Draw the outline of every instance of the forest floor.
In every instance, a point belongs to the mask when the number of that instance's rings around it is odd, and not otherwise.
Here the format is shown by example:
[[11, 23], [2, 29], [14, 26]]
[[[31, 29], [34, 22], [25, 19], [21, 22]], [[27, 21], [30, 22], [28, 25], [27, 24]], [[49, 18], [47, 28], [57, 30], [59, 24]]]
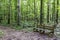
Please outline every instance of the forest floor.
[[51, 38], [45, 35], [42, 35], [36, 32], [30, 32], [23, 30], [17, 31], [13, 29], [6, 27], [0, 26], [0, 32], [1, 30], [4, 34], [1, 38], [0, 36], [0, 40], [56, 40], [55, 37]]

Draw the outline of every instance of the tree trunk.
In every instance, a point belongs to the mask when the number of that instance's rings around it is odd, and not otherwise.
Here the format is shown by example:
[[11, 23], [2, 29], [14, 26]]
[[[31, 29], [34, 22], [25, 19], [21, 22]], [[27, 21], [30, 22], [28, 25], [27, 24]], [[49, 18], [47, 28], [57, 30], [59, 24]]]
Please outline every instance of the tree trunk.
[[10, 20], [11, 10], [11, 0], [9, 0], [9, 8], [8, 19], [8, 24], [10, 24]]
[[44, 23], [43, 22], [43, 0], [41, 0], [40, 3], [41, 3], [40, 8], [40, 24]]
[[17, 14], [18, 12], [17, 17], [17, 25], [20, 25], [20, 14], [21, 16], [20, 11], [20, 0], [17, 0]]
[[47, 9], [47, 23], [49, 23], [49, 18], [50, 20], [49, 15], [50, 17], [49, 13], [50, 1], [48, 0]]
[[59, 12], [58, 8], [59, 4], [59, 0], [57, 0], [57, 7], [56, 18], [56, 22], [58, 25], [58, 12]]
[[54, 0], [53, 5], [52, 12], [53, 10], [52, 15], [52, 20], [55, 24], [55, 0]]

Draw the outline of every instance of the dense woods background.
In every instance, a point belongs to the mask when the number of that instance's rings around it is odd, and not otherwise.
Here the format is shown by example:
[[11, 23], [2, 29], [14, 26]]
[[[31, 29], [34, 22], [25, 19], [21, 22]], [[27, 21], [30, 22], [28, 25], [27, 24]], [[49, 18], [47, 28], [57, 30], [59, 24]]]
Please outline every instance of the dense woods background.
[[[59, 39], [60, 40], [60, 0], [0, 0], [0, 37], [1, 35], [0, 39], [3, 40], [22, 40], [20, 39], [25, 40], [41, 40], [39, 39], [44, 40], [58, 40]], [[45, 36], [47, 35], [50, 37]], [[34, 33], [37, 32], [39, 33]], [[3, 38], [2, 36], [3, 34]], [[9, 28], [10, 27], [12, 28]], [[18, 30], [15, 30], [16, 29]], [[21, 29], [23, 30], [20, 30]], [[33, 31], [35, 32], [32, 32]], [[44, 35], [41, 35], [42, 34]]]
[[0, 0], [0, 24], [7, 25], [7, 24], [10, 25], [14, 25], [15, 26], [16, 25], [22, 27], [22, 28], [27, 27], [34, 27], [40, 24], [54, 24], [60, 22], [60, 2], [59, 4], [60, 0]]

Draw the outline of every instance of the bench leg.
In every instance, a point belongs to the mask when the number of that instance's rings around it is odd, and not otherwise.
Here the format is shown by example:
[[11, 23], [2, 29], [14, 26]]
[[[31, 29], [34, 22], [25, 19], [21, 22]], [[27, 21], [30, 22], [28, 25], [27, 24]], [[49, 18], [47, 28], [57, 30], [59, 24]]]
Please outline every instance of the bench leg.
[[40, 29], [39, 33], [44, 34], [46, 32], [41, 30]]
[[53, 31], [49, 33], [49, 37], [53, 37], [54, 35], [54, 31]]
[[33, 29], [34, 32], [38, 32], [38, 29], [34, 28]]

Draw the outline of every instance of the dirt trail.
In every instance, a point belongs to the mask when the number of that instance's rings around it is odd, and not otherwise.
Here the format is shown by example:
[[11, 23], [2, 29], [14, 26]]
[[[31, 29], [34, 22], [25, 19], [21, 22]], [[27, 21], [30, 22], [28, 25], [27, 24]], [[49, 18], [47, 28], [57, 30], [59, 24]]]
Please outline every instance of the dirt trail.
[[13, 29], [1, 26], [0, 27], [0, 31], [1, 29], [4, 33], [4, 35], [1, 39], [0, 37], [0, 40], [56, 40], [55, 37], [51, 38], [48, 37], [35, 32], [28, 32], [24, 30], [18, 31], [17, 31]]

